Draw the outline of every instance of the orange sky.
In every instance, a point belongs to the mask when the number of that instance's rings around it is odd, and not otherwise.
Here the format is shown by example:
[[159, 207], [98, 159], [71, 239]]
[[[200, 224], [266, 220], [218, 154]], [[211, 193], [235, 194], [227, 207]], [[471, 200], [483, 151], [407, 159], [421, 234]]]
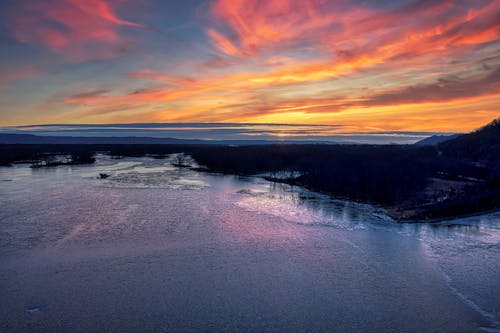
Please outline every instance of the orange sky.
[[50, 0], [42, 2], [24, 1], [7, 1], [0, 6], [0, 18], [7, 23], [7, 34], [0, 45], [0, 126], [58, 123], [202, 122], [341, 124], [357, 131], [433, 131], [464, 132], [478, 127], [500, 115], [500, 1], [422, 1], [272, 0], [266, 1], [250, 0], [189, 1], [177, 4], [160, 1]]

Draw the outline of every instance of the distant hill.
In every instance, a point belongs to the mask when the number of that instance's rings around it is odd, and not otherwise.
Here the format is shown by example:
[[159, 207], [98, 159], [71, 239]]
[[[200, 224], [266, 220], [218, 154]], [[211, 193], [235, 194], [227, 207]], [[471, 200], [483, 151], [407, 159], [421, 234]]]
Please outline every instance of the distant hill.
[[0, 133], [0, 144], [36, 144], [41, 145], [48, 144], [95, 145], [156, 145], [160, 144], [173, 145], [227, 145], [254, 145], [277, 144], [283, 143], [292, 144], [351, 144], [351, 142], [343, 142], [321, 141], [317, 140], [311, 141], [285, 140], [213, 140], [191, 139], [162, 138], [148, 137], [135, 137], [131, 136], [125, 137], [96, 137], [74, 136], [42, 136], [30, 134]]
[[439, 148], [444, 150], [450, 153], [463, 154], [470, 156], [474, 155], [478, 157], [489, 150], [498, 148], [500, 144], [500, 118], [497, 118], [488, 124], [470, 133], [464, 134], [440, 135], [435, 135], [416, 142], [415, 145], [439, 145]]
[[452, 134], [450, 135], [434, 135], [430, 137], [426, 138], [415, 143], [415, 145], [426, 146], [424, 145], [433, 146], [443, 142], [456, 138], [463, 134]]
[[208, 143], [203, 140], [186, 140], [171, 138], [136, 137], [90, 137], [56, 136], [40, 136], [29, 134], [11, 134], [8, 133], [4, 134], [0, 134], [0, 144], [193, 144]]
[[465, 159], [470, 159], [475, 162], [483, 162], [500, 170], [500, 118], [498, 118], [481, 128], [468, 134], [461, 135], [453, 139], [441, 143], [437, 146], [444, 154]]

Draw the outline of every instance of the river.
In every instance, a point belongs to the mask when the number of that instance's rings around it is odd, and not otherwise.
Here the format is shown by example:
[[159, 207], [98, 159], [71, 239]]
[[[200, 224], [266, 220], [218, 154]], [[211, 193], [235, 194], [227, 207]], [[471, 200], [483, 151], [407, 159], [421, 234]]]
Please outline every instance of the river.
[[[168, 160], [141, 158], [112, 159], [101, 155], [94, 165], [31, 169], [26, 164], [0, 168], [0, 332], [111, 332], [134, 331], [161, 332], [270, 332], [500, 332], [500, 213], [431, 224], [399, 224], [384, 215], [383, 211], [367, 205], [337, 200], [296, 187], [268, 182], [258, 177], [241, 177], [202, 173], [170, 166]], [[99, 173], [111, 174], [108, 179], [97, 179]]]

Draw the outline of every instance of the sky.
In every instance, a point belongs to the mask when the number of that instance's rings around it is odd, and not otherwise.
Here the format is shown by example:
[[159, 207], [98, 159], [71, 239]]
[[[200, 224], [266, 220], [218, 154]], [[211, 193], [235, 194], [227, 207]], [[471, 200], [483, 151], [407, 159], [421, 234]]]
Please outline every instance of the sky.
[[[356, 1], [340, 0], [87, 0], [1, 0], [0, 5], [0, 127], [40, 124], [210, 123], [251, 124], [313, 124], [326, 126], [328, 135], [348, 133], [385, 133], [464, 132], [477, 128], [500, 116], [500, 0], [362, 0]], [[282, 131], [274, 135], [317, 135], [318, 127], [307, 132]]]

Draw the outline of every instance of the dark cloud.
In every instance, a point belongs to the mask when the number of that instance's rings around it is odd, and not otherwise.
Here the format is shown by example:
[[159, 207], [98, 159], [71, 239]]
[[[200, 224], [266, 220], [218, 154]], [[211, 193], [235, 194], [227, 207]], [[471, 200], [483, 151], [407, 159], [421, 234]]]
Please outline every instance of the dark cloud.
[[435, 83], [416, 85], [407, 87], [389, 92], [371, 96], [361, 104], [367, 106], [386, 105], [412, 103], [431, 102], [439, 102], [462, 98], [474, 97], [494, 93], [500, 92], [500, 66], [493, 71], [482, 77], [462, 79], [454, 77], [442, 78]]
[[79, 93], [69, 96], [69, 98], [74, 99], [82, 99], [95, 97], [100, 96], [109, 92], [109, 90], [103, 89], [98, 89], [100, 90], [96, 90], [80, 93]]

